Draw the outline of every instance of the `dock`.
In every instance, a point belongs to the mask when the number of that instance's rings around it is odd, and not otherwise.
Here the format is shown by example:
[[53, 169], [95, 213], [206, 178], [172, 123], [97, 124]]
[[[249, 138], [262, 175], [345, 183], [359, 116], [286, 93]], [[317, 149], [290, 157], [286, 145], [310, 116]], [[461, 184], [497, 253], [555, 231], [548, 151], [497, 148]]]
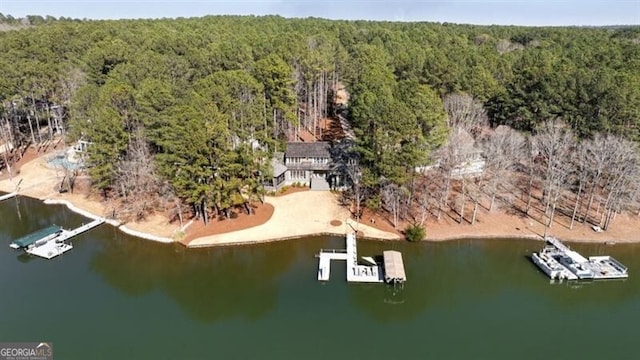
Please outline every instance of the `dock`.
[[50, 259], [57, 256], [62, 254], [67, 251], [72, 250], [73, 246], [57, 239], [53, 239], [42, 244], [29, 248], [25, 250], [29, 254], [38, 256], [46, 259]]
[[63, 230], [62, 234], [56, 239], [58, 240], [64, 241], [73, 237], [80, 234], [90, 230], [104, 223], [106, 219], [98, 218], [87, 224], [81, 226], [72, 230]]
[[395, 252], [400, 259], [398, 266], [401, 266], [402, 277], [396, 277], [396, 270], [392, 270], [394, 275], [390, 277], [385, 276], [385, 269], [382, 264], [372, 264], [371, 258], [367, 257], [362, 257], [370, 264], [366, 265], [360, 264], [358, 260], [357, 243], [355, 233], [349, 233], [345, 235], [346, 245], [346, 249], [334, 250], [321, 250], [319, 254], [318, 281], [328, 281], [330, 277], [330, 265], [332, 260], [339, 260], [347, 262], [346, 275], [347, 282], [372, 283], [382, 283], [386, 281], [389, 283], [400, 283], [405, 281], [404, 269], [400, 252]]
[[22, 248], [25, 249], [34, 246], [37, 244], [41, 244], [59, 236], [63, 230], [62, 226], [52, 225], [47, 227], [31, 233], [13, 241], [10, 245], [11, 248], [18, 249]]
[[321, 249], [319, 257], [318, 280], [321, 281], [328, 281], [330, 277], [330, 268], [331, 260], [347, 260], [347, 255], [346, 250], [325, 250]]
[[610, 279], [622, 279], [628, 277], [628, 268], [622, 264], [611, 256], [593, 256], [586, 258], [577, 252], [571, 249], [556, 238], [548, 237], [544, 240], [546, 240], [547, 245], [537, 253], [533, 253], [531, 257], [533, 262], [552, 280], [587, 280]]
[[384, 265], [385, 273], [385, 282], [394, 284], [398, 283], [402, 283], [406, 281], [406, 276], [402, 256], [400, 252], [396, 251], [389, 250], [383, 252]]
[[18, 195], [18, 193], [17, 192], [13, 192], [11, 193], [10, 193], [0, 196], [0, 201], [3, 201], [14, 197]]
[[73, 248], [72, 244], [65, 242], [77, 235], [90, 230], [100, 225], [106, 221], [102, 218], [97, 218], [91, 222], [71, 230], [66, 230], [59, 226], [53, 225], [30, 234], [11, 243], [11, 247], [17, 249], [24, 249], [27, 253], [47, 259], [51, 259], [68, 251]]

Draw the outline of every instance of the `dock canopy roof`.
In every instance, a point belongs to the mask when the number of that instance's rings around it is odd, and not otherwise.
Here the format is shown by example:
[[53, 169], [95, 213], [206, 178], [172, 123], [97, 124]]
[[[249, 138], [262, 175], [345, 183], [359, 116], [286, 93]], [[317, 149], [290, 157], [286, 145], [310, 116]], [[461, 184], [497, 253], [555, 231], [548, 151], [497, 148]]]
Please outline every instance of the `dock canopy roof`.
[[62, 227], [55, 225], [51, 225], [50, 227], [44, 228], [32, 233], [13, 241], [13, 244], [17, 245], [20, 248], [25, 248], [39, 240], [46, 237], [53, 235], [62, 231], [63, 229]]
[[383, 252], [384, 263], [385, 277], [385, 281], [389, 283], [397, 283], [406, 281], [406, 276], [401, 252], [390, 250]]

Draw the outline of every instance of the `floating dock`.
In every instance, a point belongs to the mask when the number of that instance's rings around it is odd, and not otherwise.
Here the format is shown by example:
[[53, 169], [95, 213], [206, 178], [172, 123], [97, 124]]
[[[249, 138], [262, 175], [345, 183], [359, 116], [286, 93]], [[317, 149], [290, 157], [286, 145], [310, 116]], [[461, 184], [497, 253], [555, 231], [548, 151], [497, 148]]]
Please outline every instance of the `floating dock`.
[[60, 240], [58, 238], [45, 242], [40, 245], [36, 244], [36, 246], [29, 248], [25, 250], [29, 254], [38, 256], [43, 258], [50, 259], [57, 256], [62, 254], [67, 251], [71, 250], [73, 247], [72, 245]]
[[0, 201], [3, 201], [14, 197], [18, 195], [18, 193], [17, 192], [13, 192], [11, 193], [10, 193], [0, 196]]
[[532, 253], [532, 261], [553, 280], [574, 280], [597, 279], [620, 279], [628, 277], [627, 267], [612, 257], [608, 256], [592, 256], [587, 259], [575, 251], [572, 250], [557, 239], [552, 237], [545, 238], [547, 245], [537, 253]]
[[[385, 268], [380, 264], [376, 264], [370, 257], [364, 258], [370, 265], [361, 265], [358, 261], [356, 237], [354, 232], [346, 234], [346, 250], [321, 250], [318, 256], [319, 258], [318, 281], [328, 281], [330, 277], [330, 268], [331, 260], [343, 260], [347, 262], [346, 276], [347, 282], [374, 283], [381, 283], [386, 281], [389, 283], [401, 283], [407, 280], [404, 274], [404, 268], [400, 252], [394, 252], [400, 260], [394, 264], [402, 267], [401, 271], [391, 267], [392, 272], [392, 276], [385, 276]], [[399, 276], [400, 272], [403, 276]]]
[[104, 218], [98, 218], [93, 221], [72, 230], [66, 230], [59, 226], [53, 225], [30, 234], [14, 241], [9, 246], [15, 249], [24, 249], [27, 253], [48, 259], [58, 256], [74, 248], [70, 243], [66, 243], [67, 240], [79, 234], [94, 228], [105, 222]]

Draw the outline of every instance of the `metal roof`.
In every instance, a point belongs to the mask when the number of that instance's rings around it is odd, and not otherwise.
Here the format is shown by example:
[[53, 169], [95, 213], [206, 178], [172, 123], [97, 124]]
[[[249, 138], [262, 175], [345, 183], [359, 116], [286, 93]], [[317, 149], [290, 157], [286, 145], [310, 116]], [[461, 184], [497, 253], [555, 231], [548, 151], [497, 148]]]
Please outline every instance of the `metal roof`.
[[286, 158], [306, 158], [310, 157], [317, 158], [330, 158], [330, 142], [287, 142]]
[[406, 276], [401, 252], [390, 250], [388, 250], [383, 252], [384, 263], [385, 279], [386, 282], [402, 282], [406, 281]]
[[278, 160], [274, 158], [273, 160], [272, 158], [273, 174], [273, 178], [278, 177], [287, 171], [288, 168], [284, 165]]
[[13, 241], [13, 243], [19, 247], [23, 248], [27, 247], [32, 244], [41, 239], [55, 234], [62, 231], [63, 229], [62, 227], [55, 225], [51, 225], [50, 227], [44, 228], [32, 233]]

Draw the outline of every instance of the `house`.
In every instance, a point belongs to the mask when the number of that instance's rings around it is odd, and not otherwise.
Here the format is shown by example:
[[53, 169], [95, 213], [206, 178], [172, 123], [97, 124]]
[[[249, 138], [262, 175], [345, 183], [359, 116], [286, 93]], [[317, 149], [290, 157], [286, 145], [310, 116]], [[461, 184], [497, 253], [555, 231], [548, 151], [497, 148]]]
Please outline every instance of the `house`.
[[326, 178], [330, 170], [331, 162], [330, 147], [330, 143], [326, 142], [288, 142], [285, 154], [285, 165], [288, 170], [285, 177], [285, 181], [292, 183], [302, 183], [308, 186], [312, 178]]
[[449, 138], [448, 143], [438, 150], [436, 154], [437, 160], [435, 164], [416, 167], [416, 172], [427, 172], [437, 167], [450, 170], [452, 178], [473, 177], [482, 174], [486, 163], [483, 157], [482, 150], [478, 148], [474, 139], [467, 131], [459, 127], [453, 130]]
[[478, 148], [476, 142], [470, 134], [462, 128], [456, 128], [450, 139], [449, 151], [452, 157], [452, 161], [451, 176], [454, 178], [460, 178], [466, 176], [474, 177], [482, 174], [486, 163], [482, 155], [482, 150]]
[[331, 154], [331, 142], [288, 142], [286, 150], [281, 156], [277, 153], [272, 161], [273, 167], [273, 178], [264, 185], [268, 190], [275, 190], [285, 185], [299, 184], [310, 187], [314, 190], [328, 190], [339, 183], [339, 176], [333, 171], [334, 167]]
[[287, 170], [287, 166], [283, 165], [284, 159], [284, 153], [280, 152], [276, 152], [273, 157], [271, 161], [273, 171], [273, 175], [271, 179], [264, 183], [265, 188], [272, 190], [278, 189], [284, 185]]

